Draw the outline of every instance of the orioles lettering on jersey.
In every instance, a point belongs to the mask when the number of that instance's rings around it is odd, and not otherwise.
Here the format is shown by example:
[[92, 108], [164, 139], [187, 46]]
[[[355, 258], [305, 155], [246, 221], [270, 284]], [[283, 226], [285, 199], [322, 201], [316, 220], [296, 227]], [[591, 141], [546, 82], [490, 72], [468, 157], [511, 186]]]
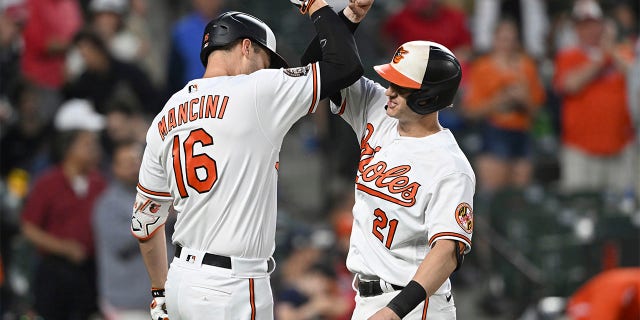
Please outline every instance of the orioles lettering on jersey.
[[406, 207], [410, 207], [414, 205], [416, 201], [415, 197], [421, 184], [414, 182], [410, 182], [410, 178], [406, 175], [411, 171], [411, 165], [401, 165], [389, 168], [385, 161], [379, 161], [373, 164], [369, 165], [373, 159], [376, 152], [381, 150], [380, 146], [373, 147], [369, 144], [369, 140], [375, 130], [372, 124], [367, 123], [365, 134], [361, 142], [361, 158], [358, 168], [362, 182], [372, 182], [376, 189], [362, 183], [358, 182], [358, 176], [356, 179], [356, 185], [357, 189], [371, 195], [396, 204]]
[[[183, 124], [205, 118], [215, 118], [222, 119], [224, 115], [229, 98], [228, 96], [223, 96], [222, 98], [218, 95], [208, 95], [194, 98], [168, 110], [166, 114], [162, 115], [157, 125], [159, 134], [163, 141], [169, 132]], [[218, 111], [219, 104], [220, 106]]]

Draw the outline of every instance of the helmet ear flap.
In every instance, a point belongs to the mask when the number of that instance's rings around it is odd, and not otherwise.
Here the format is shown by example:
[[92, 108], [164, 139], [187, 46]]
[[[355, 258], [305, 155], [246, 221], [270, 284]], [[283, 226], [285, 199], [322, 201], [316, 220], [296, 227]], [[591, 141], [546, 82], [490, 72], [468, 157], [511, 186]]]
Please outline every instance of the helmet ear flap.
[[439, 95], [433, 95], [427, 90], [424, 89], [411, 93], [406, 99], [407, 104], [411, 110], [419, 114], [423, 115], [437, 111], [441, 108], [439, 107], [433, 107], [438, 105]]
[[410, 94], [407, 98], [407, 105], [416, 113], [423, 115], [438, 111], [451, 105], [452, 104], [462, 76], [461, 66], [453, 54], [437, 46], [431, 46], [429, 54], [429, 58], [423, 78], [421, 86], [419, 90]]

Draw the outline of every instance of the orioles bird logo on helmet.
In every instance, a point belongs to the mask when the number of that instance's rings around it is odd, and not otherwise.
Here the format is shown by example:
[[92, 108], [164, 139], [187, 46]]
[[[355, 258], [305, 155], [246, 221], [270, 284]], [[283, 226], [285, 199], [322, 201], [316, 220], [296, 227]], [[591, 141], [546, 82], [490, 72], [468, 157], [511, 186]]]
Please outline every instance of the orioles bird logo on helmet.
[[401, 46], [396, 51], [393, 58], [393, 63], [398, 63], [404, 58], [404, 54], [410, 53]]

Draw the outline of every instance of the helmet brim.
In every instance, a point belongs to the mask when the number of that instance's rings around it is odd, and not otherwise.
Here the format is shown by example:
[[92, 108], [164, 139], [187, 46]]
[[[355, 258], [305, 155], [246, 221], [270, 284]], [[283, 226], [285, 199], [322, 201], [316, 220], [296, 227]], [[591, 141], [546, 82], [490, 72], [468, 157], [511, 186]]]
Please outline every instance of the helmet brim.
[[406, 76], [393, 67], [391, 64], [385, 64], [383, 65], [374, 66], [374, 70], [383, 78], [388, 81], [396, 85], [403, 87], [415, 89], [421, 89], [421, 83], [415, 81]]

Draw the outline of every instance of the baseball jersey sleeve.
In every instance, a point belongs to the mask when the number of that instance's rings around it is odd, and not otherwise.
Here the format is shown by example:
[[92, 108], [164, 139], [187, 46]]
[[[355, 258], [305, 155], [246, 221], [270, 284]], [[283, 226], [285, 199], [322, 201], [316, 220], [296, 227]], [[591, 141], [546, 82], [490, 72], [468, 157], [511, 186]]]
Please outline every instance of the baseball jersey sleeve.
[[161, 157], [155, 152], [160, 149], [158, 144], [154, 143], [153, 139], [151, 134], [147, 134], [147, 145], [144, 152], [142, 163], [139, 174], [139, 181], [137, 187], [137, 191], [141, 194], [153, 199], [164, 200], [171, 200], [172, 198], [169, 191], [168, 178], [164, 169], [161, 163]]
[[469, 252], [471, 248], [471, 242], [473, 230], [473, 207], [474, 183], [471, 177], [463, 173], [452, 173], [441, 179], [434, 187], [432, 198], [428, 205], [426, 215], [428, 231], [429, 246], [433, 246], [438, 239], [447, 239], [461, 241], [466, 245], [465, 254]]
[[301, 67], [275, 70], [269, 69], [258, 71], [254, 83], [257, 94], [255, 104], [262, 128], [273, 142], [280, 141], [296, 121], [305, 115], [316, 111], [320, 97], [320, 76], [318, 62]]
[[358, 137], [358, 140], [362, 139], [366, 125], [370, 117], [378, 115], [384, 115], [384, 107], [386, 103], [385, 90], [381, 85], [362, 76], [360, 79], [350, 86], [340, 91], [341, 101], [340, 105], [336, 105], [332, 100], [331, 105], [331, 109], [332, 113], [339, 115], [353, 128]]

